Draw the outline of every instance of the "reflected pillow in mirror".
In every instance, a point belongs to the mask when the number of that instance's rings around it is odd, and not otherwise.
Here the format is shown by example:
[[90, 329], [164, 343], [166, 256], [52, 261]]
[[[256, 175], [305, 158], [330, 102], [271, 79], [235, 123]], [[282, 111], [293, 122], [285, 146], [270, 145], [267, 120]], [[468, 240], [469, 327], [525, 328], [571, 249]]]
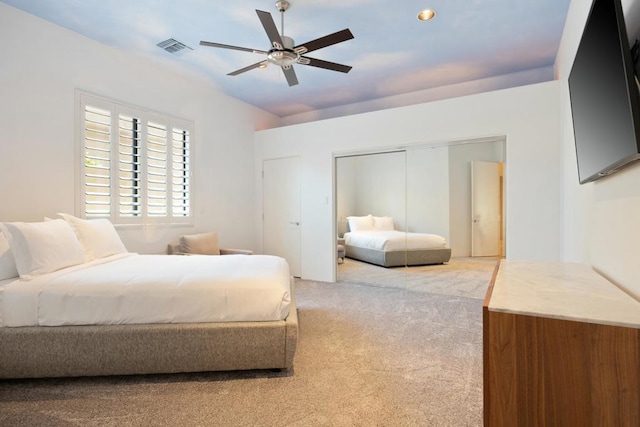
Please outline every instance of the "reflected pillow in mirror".
[[385, 216], [381, 217], [378, 217], [374, 216], [373, 218], [374, 228], [375, 230], [380, 231], [394, 231], [394, 222], [392, 217]]
[[346, 217], [349, 225], [349, 231], [355, 232], [358, 231], [370, 231], [374, 230], [373, 218], [370, 214], [366, 216], [352, 216]]

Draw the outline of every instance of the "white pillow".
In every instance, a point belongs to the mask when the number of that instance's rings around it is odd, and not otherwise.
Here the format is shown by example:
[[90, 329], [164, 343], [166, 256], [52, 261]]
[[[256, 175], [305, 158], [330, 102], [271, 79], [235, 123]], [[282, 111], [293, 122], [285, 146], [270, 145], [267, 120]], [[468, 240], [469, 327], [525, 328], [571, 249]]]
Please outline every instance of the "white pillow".
[[83, 249], [86, 261], [90, 261], [96, 259], [127, 252], [127, 251], [112, 223], [107, 219], [96, 219], [86, 220], [78, 218], [68, 214], [59, 213], [59, 215], [66, 220], [73, 229]]
[[383, 217], [379, 217], [373, 216], [373, 219], [374, 229], [380, 231], [393, 231], [394, 229], [394, 222], [392, 217], [385, 216]]
[[4, 280], [9, 279], [16, 278], [19, 276], [14, 258], [11, 250], [10, 249], [9, 243], [3, 232], [2, 233], [0, 229], [0, 280]]
[[64, 220], [58, 219], [57, 220], [34, 223], [27, 223], [17, 222], [0, 224], [3, 229], [3, 233], [7, 236], [19, 275], [22, 279], [30, 279], [38, 275], [55, 271], [66, 267], [84, 263], [84, 256], [82, 250], [73, 230]]
[[374, 230], [373, 219], [371, 215], [365, 216], [352, 216], [346, 217], [349, 225], [349, 230], [353, 232], [358, 231], [370, 231]]

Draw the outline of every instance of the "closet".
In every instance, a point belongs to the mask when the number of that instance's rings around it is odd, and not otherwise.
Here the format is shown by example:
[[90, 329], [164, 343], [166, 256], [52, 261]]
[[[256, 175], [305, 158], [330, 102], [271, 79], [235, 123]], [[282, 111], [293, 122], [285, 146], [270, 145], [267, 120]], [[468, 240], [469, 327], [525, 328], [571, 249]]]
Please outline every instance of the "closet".
[[[347, 217], [371, 215], [393, 217], [395, 230], [436, 234], [445, 238], [452, 251], [452, 257], [471, 257], [473, 213], [472, 200], [472, 162], [488, 162], [499, 164], [502, 172], [505, 159], [505, 137], [497, 137], [432, 144], [417, 144], [387, 151], [334, 153], [335, 167], [335, 230], [339, 239], [347, 229]], [[504, 254], [504, 198], [504, 183], [501, 178], [498, 182], [500, 198], [499, 232], [500, 250]], [[338, 281], [340, 278], [340, 268], [338, 268]]]

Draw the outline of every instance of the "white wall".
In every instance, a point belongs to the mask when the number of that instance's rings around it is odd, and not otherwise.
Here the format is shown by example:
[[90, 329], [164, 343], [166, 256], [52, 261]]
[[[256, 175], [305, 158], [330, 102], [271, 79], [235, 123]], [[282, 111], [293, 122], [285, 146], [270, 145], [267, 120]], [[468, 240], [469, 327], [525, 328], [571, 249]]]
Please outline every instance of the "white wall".
[[219, 93], [199, 78], [169, 70], [158, 62], [132, 56], [93, 41], [4, 4], [0, 2], [0, 38], [13, 41], [3, 44], [0, 79], [0, 221], [39, 221], [58, 212], [74, 212], [75, 158], [74, 153], [75, 118], [74, 91], [79, 89], [128, 103], [191, 120], [195, 123], [193, 158], [195, 210], [195, 226], [169, 229], [154, 227], [119, 230], [128, 250], [142, 252], [162, 252], [169, 241], [186, 232], [213, 230], [219, 231], [221, 246], [252, 248], [254, 243], [253, 216], [253, 139], [254, 129], [277, 125], [277, 118]]
[[302, 171], [302, 278], [331, 281], [334, 277], [335, 231], [333, 227], [333, 153], [364, 149], [391, 148], [413, 143], [452, 141], [491, 136], [506, 135], [506, 185], [507, 257], [540, 260], [557, 260], [561, 259], [560, 240], [560, 184], [561, 180], [560, 157], [560, 86], [556, 81], [429, 103], [261, 131], [256, 133], [256, 205], [255, 222], [258, 240], [262, 236], [261, 221], [262, 204], [260, 170], [263, 159], [300, 155]]
[[[640, 253], [640, 165], [636, 164], [609, 177], [581, 186], [578, 181], [570, 101], [567, 80], [590, 8], [591, 1], [580, 2], [572, 1], [570, 5], [566, 24], [556, 63], [556, 72], [562, 91], [561, 108], [562, 129], [561, 133], [562, 153], [563, 242], [562, 255], [565, 260], [587, 263], [608, 277], [614, 282], [640, 297], [640, 264], [638, 260]], [[629, 28], [637, 28], [640, 1], [636, 0], [623, 1], [623, 7], [628, 19], [631, 15], [631, 22], [626, 23]]]
[[356, 203], [354, 215], [360, 215], [388, 216], [393, 218], [395, 229], [404, 230], [406, 226], [406, 156], [404, 152], [396, 152], [359, 156], [355, 157], [355, 199]]
[[450, 198], [448, 147], [440, 147], [436, 148], [421, 148], [407, 151], [407, 187], [406, 191], [407, 197], [407, 231], [436, 234], [442, 236], [450, 243], [450, 239], [449, 196]]

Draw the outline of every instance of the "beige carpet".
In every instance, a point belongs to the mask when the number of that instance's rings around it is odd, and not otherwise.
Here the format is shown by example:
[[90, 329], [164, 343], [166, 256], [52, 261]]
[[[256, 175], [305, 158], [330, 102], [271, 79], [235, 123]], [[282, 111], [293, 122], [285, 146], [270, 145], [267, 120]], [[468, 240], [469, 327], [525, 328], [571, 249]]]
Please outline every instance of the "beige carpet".
[[468, 257], [457, 257], [451, 259], [447, 264], [419, 266], [386, 268], [347, 258], [338, 267], [337, 282], [354, 283], [372, 286], [400, 288], [443, 295], [452, 295], [483, 299], [487, 288], [487, 277], [490, 278], [497, 263], [497, 258], [485, 257], [474, 258]]
[[[0, 425], [5, 426], [480, 426], [482, 422], [482, 362], [481, 299], [402, 289], [343, 283], [334, 284], [299, 280], [296, 284], [300, 323], [299, 344], [292, 373], [277, 373], [262, 371], [91, 378], [0, 381]], [[490, 271], [478, 270], [476, 274], [486, 287], [491, 276]]]

